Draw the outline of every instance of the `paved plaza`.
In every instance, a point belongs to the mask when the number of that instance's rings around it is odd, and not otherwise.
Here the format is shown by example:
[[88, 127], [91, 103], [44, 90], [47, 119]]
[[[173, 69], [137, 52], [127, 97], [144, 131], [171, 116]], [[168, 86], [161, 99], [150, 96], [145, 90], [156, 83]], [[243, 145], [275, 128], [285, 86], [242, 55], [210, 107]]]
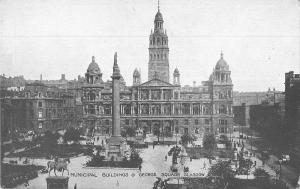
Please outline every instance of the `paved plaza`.
[[[172, 146], [164, 146], [160, 145], [155, 147], [151, 146], [146, 149], [141, 149], [140, 154], [143, 159], [143, 162], [141, 172], [137, 169], [123, 169], [115, 168], [111, 169], [105, 168], [85, 168], [84, 164], [88, 159], [90, 157], [84, 156], [75, 157], [71, 159], [71, 162], [68, 166], [70, 172], [69, 179], [69, 187], [73, 188], [76, 183], [78, 188], [127, 188], [142, 188], [149, 189], [153, 187], [153, 184], [157, 178], [155, 177], [162, 177], [162, 174], [169, 176], [172, 172], [170, 171], [171, 161], [171, 156], [167, 156], [167, 160], [165, 160], [165, 156]], [[189, 157], [183, 157], [182, 160], [177, 160], [180, 166], [179, 169], [180, 176], [183, 176], [183, 166], [187, 166], [190, 168], [189, 173], [199, 173], [206, 174], [208, 169], [209, 164], [207, 159], [194, 160], [190, 161]], [[25, 188], [32, 189], [46, 189], [46, 178], [49, 174], [41, 174], [36, 178], [29, 181], [29, 185]], [[46, 165], [48, 160], [42, 159], [36, 159], [31, 163], [39, 165]], [[8, 161], [12, 159], [17, 160], [17, 158], [5, 158], [4, 161]], [[24, 185], [20, 185], [15, 188], [24, 188]], [[202, 169], [205, 161], [206, 168]], [[61, 172], [57, 172], [57, 175], [61, 175]], [[55, 175], [52, 171], [50, 175]], [[66, 171], [63, 175], [67, 175]]]

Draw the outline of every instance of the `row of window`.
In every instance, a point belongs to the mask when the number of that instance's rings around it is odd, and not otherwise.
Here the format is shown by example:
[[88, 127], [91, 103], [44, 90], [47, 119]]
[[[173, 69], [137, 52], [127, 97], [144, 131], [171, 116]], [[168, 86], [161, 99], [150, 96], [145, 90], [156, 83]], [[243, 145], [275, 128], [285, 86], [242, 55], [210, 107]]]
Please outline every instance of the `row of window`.
[[150, 38], [150, 45], [167, 45], [167, 41], [168, 42], [166, 39], [162, 38], [154, 38], [151, 40]]
[[162, 54], [158, 54], [154, 53], [152, 54], [150, 54], [150, 60], [164, 59], [167, 59], [167, 54], [166, 53]]

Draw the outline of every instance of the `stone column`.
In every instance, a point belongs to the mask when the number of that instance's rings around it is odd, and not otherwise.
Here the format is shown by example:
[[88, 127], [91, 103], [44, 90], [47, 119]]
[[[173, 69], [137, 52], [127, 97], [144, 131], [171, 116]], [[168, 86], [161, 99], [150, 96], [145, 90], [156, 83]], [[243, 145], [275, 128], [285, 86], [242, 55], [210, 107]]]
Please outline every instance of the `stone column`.
[[171, 106], [171, 114], [174, 115], [174, 103], [172, 103]]
[[120, 127], [120, 79], [121, 77], [119, 68], [117, 62], [117, 53], [115, 53], [114, 58], [113, 74], [111, 78], [112, 78], [113, 87], [112, 91], [113, 95], [112, 102], [112, 136], [121, 136]]

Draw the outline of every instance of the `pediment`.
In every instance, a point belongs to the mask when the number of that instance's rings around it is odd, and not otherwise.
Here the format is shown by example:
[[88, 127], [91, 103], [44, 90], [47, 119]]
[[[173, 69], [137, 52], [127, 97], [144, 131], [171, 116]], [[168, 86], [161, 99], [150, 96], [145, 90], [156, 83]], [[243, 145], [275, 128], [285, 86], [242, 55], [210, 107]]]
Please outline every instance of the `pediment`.
[[151, 87], [149, 86], [154, 87], [173, 87], [175, 86], [167, 82], [163, 81], [159, 79], [154, 78], [154, 79], [151, 80], [141, 84], [140, 87], [149, 87], [147, 86]]

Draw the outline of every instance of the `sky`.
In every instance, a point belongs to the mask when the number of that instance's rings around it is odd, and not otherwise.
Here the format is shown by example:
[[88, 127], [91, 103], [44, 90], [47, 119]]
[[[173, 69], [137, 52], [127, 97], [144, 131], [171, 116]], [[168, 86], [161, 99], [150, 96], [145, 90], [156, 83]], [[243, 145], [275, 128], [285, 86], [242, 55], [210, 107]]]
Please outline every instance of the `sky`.
[[[84, 76], [93, 55], [103, 74], [103, 81], [109, 80], [112, 73], [114, 51], [118, 53], [118, 63], [122, 74], [127, 84], [132, 86], [132, 75], [135, 68], [141, 69], [142, 82], [146, 82], [148, 78], [148, 58], [149, 35], [154, 26], [154, 17], [157, 11], [157, 0], [10, 0], [0, 0], [0, 73], [9, 76], [24, 75], [25, 79], [39, 80], [40, 73], [44, 79], [59, 79], [61, 74], [66, 74], [66, 79], [74, 79], [79, 75]], [[198, 86], [203, 81], [207, 80], [220, 56], [221, 51], [223, 51], [225, 61], [229, 64], [235, 91], [266, 91], [269, 87], [284, 91], [284, 73], [290, 71], [300, 72], [300, 6], [299, 0], [160, 0], [160, 8], [169, 39], [169, 46], [170, 82], [173, 82], [173, 72], [176, 67], [180, 70], [181, 85], [192, 85], [194, 80]]]

